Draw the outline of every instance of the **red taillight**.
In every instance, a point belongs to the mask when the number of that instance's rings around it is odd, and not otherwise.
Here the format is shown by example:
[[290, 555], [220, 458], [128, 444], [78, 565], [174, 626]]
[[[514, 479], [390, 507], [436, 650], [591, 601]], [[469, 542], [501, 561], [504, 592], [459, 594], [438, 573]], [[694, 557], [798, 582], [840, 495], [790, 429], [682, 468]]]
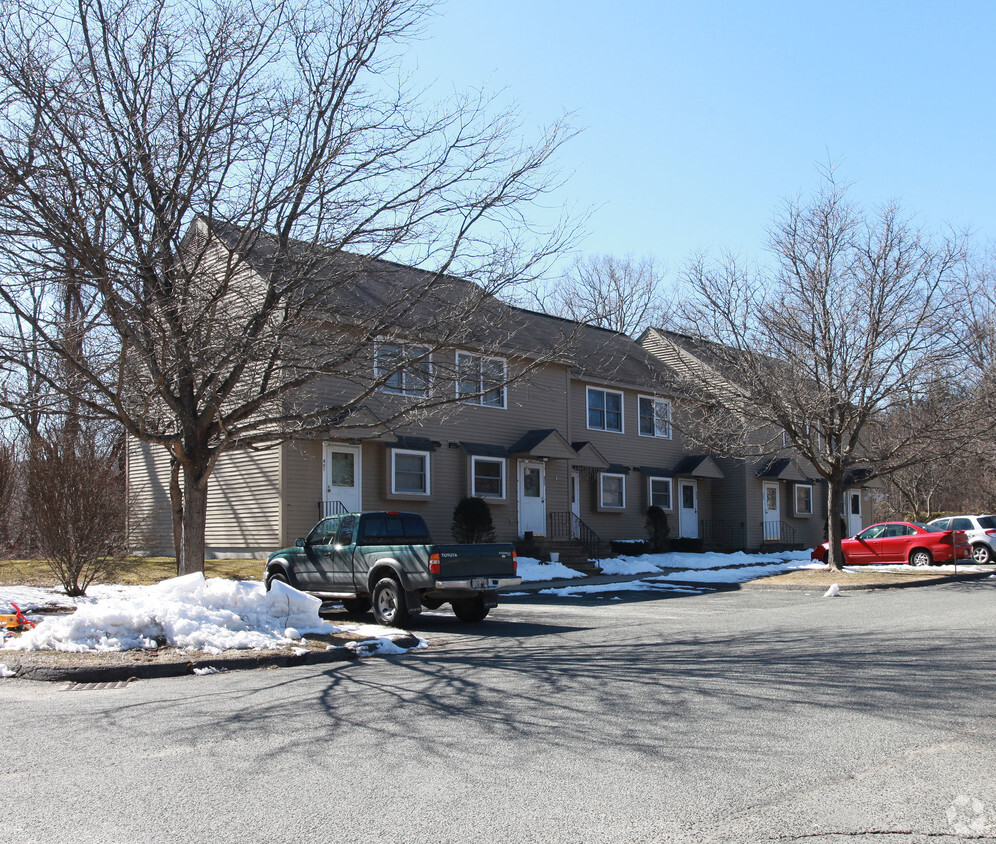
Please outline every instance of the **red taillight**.
[[996, 536], [996, 529], [991, 529], [993, 530], [986, 530], [986, 535], [991, 536]]
[[440, 574], [441, 569], [440, 556], [437, 552], [430, 555], [429, 562], [429, 569], [430, 573], [436, 575]]
[[517, 553], [513, 550], [512, 554], [513, 564], [513, 574], [517, 574]]

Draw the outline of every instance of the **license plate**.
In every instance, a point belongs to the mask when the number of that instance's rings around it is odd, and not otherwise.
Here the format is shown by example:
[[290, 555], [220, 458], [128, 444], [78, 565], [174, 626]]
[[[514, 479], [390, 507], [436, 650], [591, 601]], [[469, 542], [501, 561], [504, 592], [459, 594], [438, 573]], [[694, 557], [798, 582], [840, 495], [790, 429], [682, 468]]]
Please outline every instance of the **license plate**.
[[489, 580], [485, 578], [471, 578], [471, 588], [476, 589], [487, 589], [489, 585]]

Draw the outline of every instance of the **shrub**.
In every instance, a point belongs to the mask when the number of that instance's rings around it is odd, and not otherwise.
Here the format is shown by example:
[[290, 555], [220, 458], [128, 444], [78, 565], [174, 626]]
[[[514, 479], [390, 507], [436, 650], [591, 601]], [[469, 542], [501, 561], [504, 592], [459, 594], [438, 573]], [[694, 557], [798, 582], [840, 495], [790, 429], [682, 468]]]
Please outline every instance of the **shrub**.
[[125, 548], [125, 502], [123, 476], [114, 459], [87, 448], [77, 450], [50, 443], [47, 447], [37, 446], [26, 462], [26, 522], [38, 553], [59, 580], [68, 596], [83, 596], [89, 584], [113, 570]]
[[648, 508], [645, 525], [647, 531], [649, 548], [652, 553], [660, 553], [667, 550], [667, 541], [670, 531], [667, 515], [661, 507], [654, 505]]
[[451, 532], [455, 541], [459, 543], [481, 543], [494, 542], [496, 535], [489, 506], [485, 500], [479, 497], [465, 497], [459, 501], [454, 510]]

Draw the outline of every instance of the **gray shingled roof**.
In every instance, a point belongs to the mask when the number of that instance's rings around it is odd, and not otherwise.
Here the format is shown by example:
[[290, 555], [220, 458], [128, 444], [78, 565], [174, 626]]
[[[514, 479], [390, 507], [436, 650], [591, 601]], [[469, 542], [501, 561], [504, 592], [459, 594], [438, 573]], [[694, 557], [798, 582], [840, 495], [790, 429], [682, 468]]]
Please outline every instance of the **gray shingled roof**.
[[[302, 242], [293, 242], [289, 251], [297, 274], [308, 278], [295, 295], [306, 297], [333, 322], [361, 323], [374, 317], [401, 333], [432, 340], [432, 326], [452, 345], [499, 350], [505, 354], [537, 358], [556, 353], [556, 359], [572, 367], [578, 378], [665, 393], [674, 391], [675, 380], [666, 365], [631, 338], [623, 334], [503, 303], [473, 282], [373, 258], [337, 251], [323, 251]], [[273, 268], [277, 242], [275, 237], [260, 237], [246, 249], [236, 228], [214, 222], [210, 228], [228, 248], [238, 249], [255, 271], [265, 275]]]

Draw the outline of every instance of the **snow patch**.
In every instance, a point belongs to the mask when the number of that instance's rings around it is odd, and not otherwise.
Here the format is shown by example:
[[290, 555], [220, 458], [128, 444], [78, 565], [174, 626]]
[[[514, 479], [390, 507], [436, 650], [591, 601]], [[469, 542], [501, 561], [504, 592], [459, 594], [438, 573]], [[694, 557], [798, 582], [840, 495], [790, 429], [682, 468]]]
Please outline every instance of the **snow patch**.
[[277, 580], [268, 593], [262, 583], [215, 578], [207, 579], [200, 572], [164, 581], [153, 586], [120, 587], [105, 597], [79, 604], [73, 615], [43, 618], [37, 627], [2, 645], [7, 650], [53, 650], [78, 652], [147, 649], [168, 646], [217, 653], [227, 649], [255, 649], [270, 648], [299, 640], [304, 633], [334, 633], [340, 629], [318, 617], [319, 600]]
[[840, 597], [840, 588], [838, 584], [834, 583], [829, 588], [825, 593], [823, 597], [829, 598], [836, 597]]

